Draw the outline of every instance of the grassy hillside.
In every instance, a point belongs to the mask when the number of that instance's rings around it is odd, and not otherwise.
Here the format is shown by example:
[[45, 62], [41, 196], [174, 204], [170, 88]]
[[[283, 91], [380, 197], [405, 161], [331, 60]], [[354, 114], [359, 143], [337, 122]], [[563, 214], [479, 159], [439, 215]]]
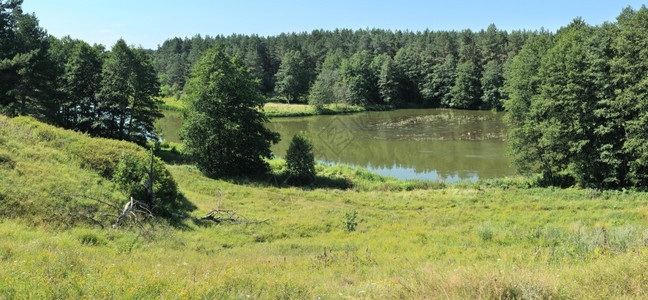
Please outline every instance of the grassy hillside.
[[[90, 138], [74, 133], [55, 129], [24, 118], [10, 120], [0, 116], [0, 209], [4, 218], [0, 222], [0, 298], [260, 298], [264, 299], [415, 298], [648, 298], [648, 225], [648, 194], [639, 192], [538, 188], [529, 188], [526, 180], [520, 178], [478, 183], [449, 185], [434, 183], [404, 182], [345, 167], [319, 167], [319, 183], [309, 188], [279, 187], [270, 181], [281, 181], [282, 161], [272, 161], [275, 174], [269, 181], [214, 180], [204, 177], [194, 166], [179, 164], [166, 166], [186, 198], [198, 208], [192, 214], [198, 217], [221, 205], [252, 221], [269, 219], [267, 223], [238, 225], [187, 222], [171, 226], [161, 219], [144, 227], [108, 229], [83, 220], [54, 226], [47, 213], [56, 211], [56, 220], [73, 220], [63, 212], [80, 207], [96, 207], [94, 219], [107, 212], [114, 220], [115, 212], [103, 209], [93, 201], [56, 194], [87, 194], [122, 203], [124, 196], [104, 174], [119, 152], [144, 150], [132, 144]], [[26, 214], [36, 209], [35, 217]]]
[[129, 197], [109, 180], [115, 166], [123, 153], [146, 154], [142, 149], [133, 144], [102, 139], [94, 139], [77, 133], [56, 128], [38, 122], [30, 118], [24, 117], [10, 119], [0, 114], [0, 198], [1, 202], [0, 215], [5, 218], [20, 218], [36, 224], [52, 226], [71, 226], [78, 222], [85, 223], [100, 223], [105, 224], [110, 221], [103, 216], [111, 212], [114, 216], [114, 210], [92, 199], [99, 199], [117, 206], [123, 205]]

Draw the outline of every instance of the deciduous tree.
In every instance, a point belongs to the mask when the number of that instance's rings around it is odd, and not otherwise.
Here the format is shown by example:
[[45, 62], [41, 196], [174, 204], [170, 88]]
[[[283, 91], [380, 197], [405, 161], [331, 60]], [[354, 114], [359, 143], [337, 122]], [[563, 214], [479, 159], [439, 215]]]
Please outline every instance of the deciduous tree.
[[181, 136], [186, 146], [186, 152], [196, 163], [199, 169], [207, 175], [213, 177], [228, 175], [247, 175], [267, 171], [267, 165], [263, 158], [271, 158], [270, 144], [278, 142], [279, 135], [268, 130], [264, 124], [267, 120], [262, 110], [264, 102], [258, 91], [258, 84], [241, 61], [222, 52], [218, 46], [205, 52], [192, 71], [192, 75], [188, 82], [188, 107], [186, 111]]

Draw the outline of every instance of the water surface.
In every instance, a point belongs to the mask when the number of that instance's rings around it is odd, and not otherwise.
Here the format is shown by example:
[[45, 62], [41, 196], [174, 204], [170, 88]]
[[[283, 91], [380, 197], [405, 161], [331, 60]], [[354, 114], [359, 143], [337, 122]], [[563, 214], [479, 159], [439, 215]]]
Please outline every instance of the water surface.
[[505, 156], [505, 127], [502, 121], [503, 113], [484, 111], [472, 111], [441, 109], [408, 109], [382, 112], [367, 112], [348, 115], [320, 116], [272, 119], [267, 127], [282, 134], [282, 141], [270, 149], [279, 157], [285, 154], [292, 136], [301, 130], [306, 131], [312, 139], [316, 160], [328, 163], [342, 163], [366, 168], [379, 174], [405, 179], [437, 180], [451, 182], [463, 180], [474, 181], [481, 178], [501, 177], [514, 175], [514, 171], [509, 165], [509, 161]]
[[[453, 182], [464, 180], [473, 181], [483, 178], [494, 178], [514, 175], [514, 171], [509, 165], [509, 161], [505, 156], [505, 127], [502, 121], [503, 113], [484, 111], [474, 111], [439, 109], [407, 109], [383, 112], [367, 112], [345, 115], [275, 118], [266, 125], [272, 130], [281, 133], [281, 142], [271, 147], [275, 156], [284, 157], [292, 136], [301, 131], [306, 131], [313, 142], [315, 158], [320, 162], [329, 164], [342, 163], [365, 168], [382, 175], [392, 176], [403, 179], [417, 179]], [[179, 142], [176, 131], [181, 125], [181, 112], [165, 112], [165, 117], [156, 125], [161, 131], [165, 140]]]

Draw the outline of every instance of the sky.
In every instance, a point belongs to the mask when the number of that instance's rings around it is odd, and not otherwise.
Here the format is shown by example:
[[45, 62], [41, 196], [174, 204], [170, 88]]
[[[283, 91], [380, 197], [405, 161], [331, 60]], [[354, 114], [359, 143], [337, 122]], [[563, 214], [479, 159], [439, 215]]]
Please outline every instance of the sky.
[[255, 34], [267, 36], [296, 32], [309, 32], [316, 29], [332, 30], [337, 28], [356, 29], [376, 28], [390, 30], [414, 31], [433, 30], [482, 30], [494, 23], [498, 29], [509, 31], [521, 29], [534, 30], [544, 29], [554, 31], [569, 24], [575, 17], [582, 17], [587, 24], [598, 25], [606, 21], [614, 22], [623, 8], [630, 6], [638, 10], [642, 5], [642, 1], [626, 0], [575, 0], [538, 0], [534, 1], [492, 0], [483, 1], [441, 0], [400, 0], [382, 1], [327, 0], [313, 1], [287, 0], [283, 1], [261, 0], [183, 0], [24, 0], [22, 7], [24, 12], [35, 14], [43, 28], [56, 37], [70, 36], [74, 38], [111, 47], [119, 38], [123, 38], [128, 44], [154, 50], [166, 40], [175, 37], [191, 37], [197, 34], [205, 35]]

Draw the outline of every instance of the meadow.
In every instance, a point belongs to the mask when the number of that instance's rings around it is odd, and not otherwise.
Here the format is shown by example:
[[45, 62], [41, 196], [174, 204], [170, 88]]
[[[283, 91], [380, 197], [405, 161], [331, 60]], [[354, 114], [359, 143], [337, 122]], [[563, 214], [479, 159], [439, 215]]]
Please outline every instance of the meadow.
[[[309, 116], [327, 114], [340, 114], [366, 111], [366, 108], [359, 106], [342, 103], [336, 104], [324, 104], [321, 110], [317, 110], [314, 106], [308, 104], [292, 103], [294, 104], [285, 103], [275, 99], [273, 99], [265, 103], [264, 108], [264, 112], [267, 117], [284, 117]], [[181, 111], [185, 109], [186, 105], [186, 101], [173, 97], [165, 97], [160, 99], [162, 101], [161, 108], [166, 111]]]
[[[402, 181], [343, 166], [317, 166], [319, 176], [310, 187], [290, 187], [282, 180], [283, 160], [270, 161], [274, 173], [260, 180], [205, 178], [194, 166], [183, 163], [172, 148], [160, 149], [159, 154], [168, 160], [167, 168], [184, 196], [195, 207], [186, 213], [200, 217], [219, 207], [232, 210], [251, 221], [270, 220], [261, 223], [233, 224], [148, 217], [111, 230], [117, 212], [87, 198], [73, 196], [83, 194], [121, 205], [126, 202], [125, 195], [100, 172], [108, 170], [117, 153], [146, 151], [133, 144], [94, 138], [42, 124], [28, 118], [0, 118], [0, 299], [49, 298], [141, 298], [200, 299], [224, 298], [247, 299], [375, 299], [394, 298], [413, 299], [436, 298], [497, 299], [647, 298], [648, 281], [648, 194], [634, 190], [604, 191], [577, 188], [563, 189], [537, 187], [533, 178], [520, 177], [456, 184], [433, 182]], [[99, 224], [70, 213], [87, 212]], [[103, 149], [89, 153], [81, 149]]]

